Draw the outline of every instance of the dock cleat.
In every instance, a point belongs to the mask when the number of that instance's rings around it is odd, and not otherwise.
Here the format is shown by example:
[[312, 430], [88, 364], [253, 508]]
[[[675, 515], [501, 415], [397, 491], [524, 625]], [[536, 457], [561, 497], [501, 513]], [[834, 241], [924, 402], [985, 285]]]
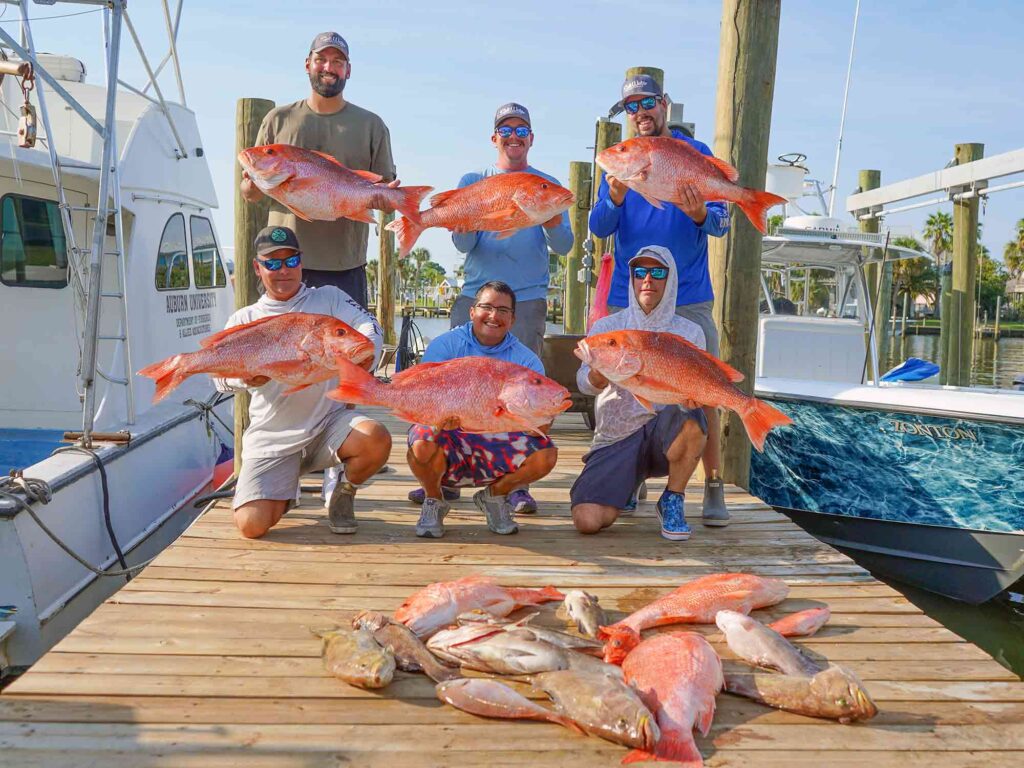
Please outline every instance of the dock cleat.
[[[418, 488], [408, 493], [408, 498], [411, 503], [418, 505], [423, 504], [426, 497], [426, 494], [423, 488]], [[459, 488], [453, 488], [442, 486], [442, 494], [444, 501], [452, 501], [457, 500], [461, 497], [461, 492]]]
[[709, 527], [726, 527], [730, 521], [730, 515], [724, 499], [724, 484], [718, 476], [717, 471], [713, 471], [711, 477], [706, 480], [703, 500], [702, 515], [702, 524]]
[[690, 539], [691, 531], [685, 519], [684, 494], [665, 490], [657, 503], [656, 510], [661, 523], [661, 534], [664, 538], [674, 541], [684, 541]]
[[356, 487], [347, 481], [343, 481], [337, 483], [331, 495], [328, 507], [328, 521], [331, 532], [337, 534], [354, 534], [358, 528], [354, 514], [354, 502]]
[[514, 520], [513, 511], [507, 496], [492, 497], [489, 488], [484, 488], [473, 495], [474, 504], [485, 514], [488, 528], [493, 532], [500, 535], [510, 535], [518, 532], [518, 527]]
[[529, 514], [536, 513], [538, 508], [535, 500], [526, 488], [512, 490], [508, 495], [508, 500], [515, 514]]

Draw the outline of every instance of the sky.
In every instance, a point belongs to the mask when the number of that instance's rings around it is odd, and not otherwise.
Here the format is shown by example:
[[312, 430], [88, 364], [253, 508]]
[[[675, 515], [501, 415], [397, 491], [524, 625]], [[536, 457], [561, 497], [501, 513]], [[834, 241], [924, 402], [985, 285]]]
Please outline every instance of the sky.
[[[489, 139], [496, 107], [516, 100], [530, 109], [535, 135], [530, 164], [566, 182], [569, 161], [590, 161], [595, 119], [617, 100], [625, 70], [635, 65], [664, 68], [666, 90], [696, 126], [696, 137], [713, 146], [721, 3], [650, 0], [631, 7], [627, 3], [517, 0], [513, 3], [364, 1], [185, 0], [178, 45], [188, 104], [197, 116], [220, 205], [214, 220], [223, 246], [233, 245], [235, 112], [238, 98], [261, 97], [283, 104], [303, 99], [310, 90], [302, 63], [317, 32], [336, 30], [349, 42], [353, 68], [345, 98], [380, 115], [390, 129], [394, 156], [402, 183], [452, 189], [464, 173], [486, 167], [496, 156]], [[956, 142], [982, 142], [988, 156], [1024, 147], [1024, 89], [1020, 85], [1020, 30], [1024, 29], [1024, 2], [974, 3], [969, 14], [954, 0], [862, 0], [836, 204], [841, 216], [860, 169], [880, 169], [883, 185], [940, 169], [951, 159]], [[806, 154], [812, 177], [831, 183], [856, 0], [783, 0], [768, 158], [792, 151]], [[51, 7], [30, 5], [37, 48], [73, 55], [86, 63], [89, 82], [103, 82], [100, 15], [73, 3]], [[1024, 217], [1023, 188], [993, 195], [983, 210], [984, 244], [999, 258], [1017, 220]], [[150, 56], [158, 62], [167, 48], [163, 14], [158, 0], [130, 2], [129, 11]], [[446, 231], [433, 228], [419, 240], [450, 273], [461, 260]], [[896, 234], [920, 230], [928, 213], [953, 208], [947, 204], [888, 217]], [[141, 87], [146, 76], [127, 35], [121, 69], [127, 81]], [[13, 34], [17, 9], [7, 7], [0, 21]], [[165, 93], [177, 93], [170, 68], [159, 80]], [[370, 259], [378, 247], [371, 233]]]

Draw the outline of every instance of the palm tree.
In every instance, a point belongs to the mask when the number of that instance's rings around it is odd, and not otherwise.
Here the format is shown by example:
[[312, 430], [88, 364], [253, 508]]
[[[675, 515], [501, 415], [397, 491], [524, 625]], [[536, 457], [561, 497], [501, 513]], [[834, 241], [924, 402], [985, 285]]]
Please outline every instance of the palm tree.
[[937, 212], [928, 216], [926, 220], [923, 235], [928, 242], [931, 252], [935, 256], [937, 268], [940, 272], [946, 261], [946, 257], [952, 250], [953, 219], [951, 215], [943, 212]]
[[421, 247], [412, 249], [407, 258], [407, 261], [411, 261], [414, 266], [413, 281], [414, 298], [413, 300], [414, 306], [420, 289], [422, 266], [431, 260], [431, 255], [428, 249]]
[[1005, 245], [1003, 255], [1003, 261], [1012, 278], [1020, 278], [1024, 273], [1024, 217], [1016, 223], [1014, 235], [1012, 240]]

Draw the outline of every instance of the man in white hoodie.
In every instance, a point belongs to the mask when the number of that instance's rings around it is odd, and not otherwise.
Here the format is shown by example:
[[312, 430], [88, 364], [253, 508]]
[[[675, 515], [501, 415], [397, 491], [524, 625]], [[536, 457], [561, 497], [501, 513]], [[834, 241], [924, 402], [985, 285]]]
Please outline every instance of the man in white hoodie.
[[[383, 425], [324, 395], [337, 384], [335, 378], [287, 395], [282, 394], [290, 386], [259, 376], [249, 380], [213, 378], [216, 388], [224, 392], [250, 390], [250, 424], [243, 437], [242, 466], [233, 501], [234, 519], [243, 538], [259, 538], [273, 527], [295, 501], [301, 474], [342, 465], [344, 473], [331, 494], [328, 506], [329, 528], [336, 534], [355, 534], [354, 497], [358, 486], [373, 476], [385, 464], [391, 449], [391, 435]], [[302, 281], [301, 251], [294, 231], [284, 226], [267, 226], [257, 235], [254, 269], [266, 292], [256, 303], [235, 311], [225, 327], [232, 327], [266, 317], [296, 312], [330, 315], [347, 323], [373, 342], [375, 353], [368, 367], [372, 371], [380, 355], [383, 334], [378, 322], [347, 294], [336, 286], [307, 287]]]
[[[684, 516], [684, 490], [705, 448], [707, 429], [705, 413], [699, 408], [689, 409], [655, 404], [655, 414], [647, 410], [631, 393], [608, 380], [584, 363], [576, 374], [579, 391], [596, 396], [596, 429], [591, 449], [584, 457], [584, 469], [569, 492], [574, 525], [580, 533], [595, 534], [613, 523], [630, 502], [634, 490], [647, 478], [668, 476], [667, 486], [657, 505], [664, 538], [677, 541], [689, 539], [690, 531]], [[666, 247], [651, 245], [642, 248], [628, 263], [630, 276], [629, 305], [625, 310], [597, 320], [588, 335], [628, 329], [674, 333], [705, 350], [705, 336], [699, 325], [675, 314], [677, 283], [675, 260]]]

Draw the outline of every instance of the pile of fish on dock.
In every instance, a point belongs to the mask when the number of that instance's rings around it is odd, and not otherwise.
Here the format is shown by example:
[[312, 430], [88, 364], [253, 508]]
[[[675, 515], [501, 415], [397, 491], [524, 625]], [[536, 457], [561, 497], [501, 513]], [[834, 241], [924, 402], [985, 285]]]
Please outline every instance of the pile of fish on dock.
[[[828, 607], [821, 607], [791, 614], [767, 626], [748, 615], [752, 610], [775, 605], [787, 598], [788, 586], [780, 580], [740, 573], [722, 573], [695, 578], [610, 626], [596, 598], [578, 589], [564, 594], [550, 585], [539, 589], [502, 587], [490, 578], [477, 575], [431, 584], [407, 598], [391, 617], [370, 610], [355, 616], [352, 629], [340, 628], [321, 632], [325, 665], [332, 674], [351, 685], [372, 689], [388, 686], [397, 670], [425, 673], [435, 681], [438, 699], [477, 716], [546, 721], [632, 748], [622, 761], [672, 760], [693, 766], [704, 765], [692, 733], [695, 727], [706, 736], [712, 724], [717, 693], [723, 690], [787, 711], [847, 723], [872, 718], [878, 711], [853, 671], [809, 657], [785, 637], [813, 635], [831, 617]], [[675, 631], [642, 636], [643, 630], [673, 624], [717, 624], [731, 652], [756, 667], [742, 673], [724, 673], [719, 656], [701, 633]], [[506, 618], [516, 610], [562, 600], [565, 615], [575, 624], [576, 633], [534, 625], [536, 610], [517, 620]], [[498, 678], [530, 684], [534, 692], [549, 697], [554, 709], [534, 702]]]

